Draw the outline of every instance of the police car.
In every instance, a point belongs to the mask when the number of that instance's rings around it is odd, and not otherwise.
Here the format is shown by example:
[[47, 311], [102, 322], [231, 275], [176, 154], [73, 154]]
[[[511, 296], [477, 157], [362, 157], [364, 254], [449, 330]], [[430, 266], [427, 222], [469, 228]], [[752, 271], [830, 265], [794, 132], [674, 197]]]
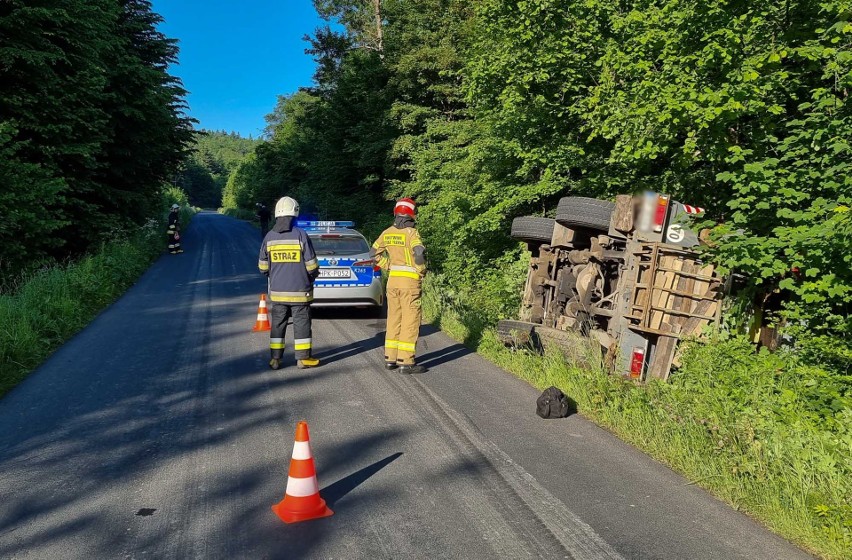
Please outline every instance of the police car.
[[314, 284], [314, 294], [313, 307], [368, 307], [380, 312], [383, 304], [383, 294], [380, 268], [375, 266], [370, 256], [370, 244], [363, 235], [353, 229], [355, 224], [351, 221], [297, 221], [296, 225], [307, 232], [317, 255], [319, 267], [319, 276]]

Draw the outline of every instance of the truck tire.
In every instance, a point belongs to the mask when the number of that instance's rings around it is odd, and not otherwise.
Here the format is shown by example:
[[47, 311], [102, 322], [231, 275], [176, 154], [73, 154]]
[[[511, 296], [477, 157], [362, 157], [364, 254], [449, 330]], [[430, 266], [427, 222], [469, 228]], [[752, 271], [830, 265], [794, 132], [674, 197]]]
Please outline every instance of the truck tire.
[[533, 339], [533, 330], [535, 325], [527, 322], [510, 320], [502, 320], [498, 322], [496, 330], [498, 338], [504, 345], [515, 347], [530, 345]]
[[584, 228], [603, 231], [608, 231], [612, 214], [615, 208], [615, 203], [585, 197], [564, 197], [558, 203], [556, 215], [556, 221], [562, 225], [573, 228]]
[[533, 244], [550, 243], [552, 239], [555, 223], [554, 219], [538, 217], [519, 217], [514, 219], [511, 230], [511, 237], [518, 240]]

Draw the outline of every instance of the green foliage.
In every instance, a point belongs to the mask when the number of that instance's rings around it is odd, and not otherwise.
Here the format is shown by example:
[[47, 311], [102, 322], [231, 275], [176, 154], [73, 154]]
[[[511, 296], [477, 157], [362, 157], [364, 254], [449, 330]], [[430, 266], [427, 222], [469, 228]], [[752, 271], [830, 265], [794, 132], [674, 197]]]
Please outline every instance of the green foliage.
[[[268, 138], [229, 178], [222, 205], [248, 212], [259, 199], [270, 203], [285, 193], [300, 199], [307, 214], [325, 218], [354, 218], [376, 231], [388, 222], [386, 199], [415, 196], [431, 269], [423, 309], [451, 332], [537, 384], [561, 383], [595, 418], [729, 500], [750, 510], [782, 533], [838, 558], [849, 548], [849, 433], [850, 304], [852, 275], [848, 102], [850, 47], [849, 2], [626, 2], [549, 0], [503, 1], [422, 0], [381, 2], [383, 43], [378, 55], [374, 21], [376, 2], [317, 1], [322, 14], [339, 18], [345, 31], [317, 30], [309, 51], [317, 57], [316, 87], [282, 98], [269, 118]], [[691, 349], [673, 383], [640, 390], [614, 379], [522, 353], [508, 354], [498, 348], [487, 326], [515, 312], [528, 256], [506, 234], [513, 216], [544, 213], [566, 194], [605, 197], [647, 189], [666, 192], [685, 202], [707, 207], [708, 226], [716, 227], [713, 260], [746, 275], [749, 294], [779, 292], [785, 301], [782, 319], [797, 345], [778, 356], [759, 354], [735, 336], [726, 342]]]
[[163, 189], [163, 193], [161, 199], [161, 205], [160, 212], [168, 212], [173, 204], [178, 204], [182, 207], [186, 207], [189, 206], [189, 198], [186, 192], [179, 188], [172, 186], [168, 186]]
[[[187, 195], [172, 187], [159, 198], [160, 219], [150, 219], [144, 225], [110, 232], [109, 241], [103, 242], [90, 254], [68, 264], [46, 266], [21, 278], [15, 290], [0, 294], [0, 396], [9, 391], [67, 339], [87, 325], [103, 308], [111, 303], [133, 284], [137, 279], [164, 250], [164, 235], [166, 215], [171, 204], [185, 202]], [[184, 206], [182, 210], [182, 223], [187, 224], [193, 213], [191, 208]]]
[[675, 1], [661, 5], [636, 3], [631, 10], [610, 14], [614, 36], [598, 58], [598, 80], [578, 106], [587, 115], [581, 128], [592, 137], [609, 141], [605, 163], [629, 185], [669, 191], [685, 200], [708, 207], [710, 217], [725, 222], [716, 229], [714, 258], [727, 269], [735, 269], [750, 276], [752, 284], [766, 292], [780, 287], [788, 300], [785, 317], [801, 333], [851, 336], [848, 310], [852, 295], [849, 248], [852, 237], [845, 209], [852, 199], [848, 157], [852, 127], [846, 93], [852, 79], [849, 2], [803, 3], [737, 2], [700, 3]]
[[[852, 60], [852, 2], [691, 1], [451, 0], [316, 0], [319, 12], [343, 25], [316, 30], [308, 50], [317, 58], [316, 86], [281, 99], [268, 120], [267, 138], [228, 180], [223, 206], [251, 210], [255, 202], [289, 194], [300, 200], [307, 213], [326, 218], [366, 219], [370, 232], [388, 223], [388, 200], [405, 195], [415, 197], [430, 266], [423, 308], [449, 331], [535, 383], [560, 382], [598, 420], [736, 504], [741, 504], [781, 532], [830, 556], [841, 557], [849, 547], [848, 461], [849, 427], [850, 301], [852, 297], [852, 179], [848, 93]], [[705, 227], [713, 228], [714, 246], [707, 256], [723, 268], [744, 274], [747, 296], [783, 299], [783, 310], [774, 318], [792, 343], [780, 356], [757, 354], [732, 331], [727, 342], [692, 350], [672, 384], [640, 390], [616, 380], [519, 353], [509, 355], [497, 348], [487, 326], [516, 312], [528, 255], [506, 235], [515, 215], [548, 213], [565, 194], [606, 198], [648, 189], [669, 194], [686, 203], [707, 208]], [[381, 8], [381, 43], [374, 15]], [[742, 298], [731, 309], [748, 307], [752, 301]]]
[[232, 132], [202, 130], [195, 133], [195, 148], [174, 180], [175, 184], [188, 194], [190, 201], [197, 206], [209, 208], [218, 207], [222, 202], [223, 193], [230, 176], [254, 149], [260, 142], [251, 138], [242, 138], [239, 134]]
[[[278, 198], [285, 195], [292, 196], [300, 202], [303, 214], [326, 219], [354, 219], [363, 223], [362, 217], [375, 215], [380, 202], [381, 189], [385, 181], [385, 159], [392, 132], [384, 110], [384, 93], [371, 91], [372, 84], [380, 84], [387, 79], [375, 53], [360, 51], [339, 53], [334, 49], [325, 49], [321, 57], [341, 56], [345, 59], [329, 62], [330, 66], [340, 67], [340, 80], [312, 91], [300, 91], [288, 97], [281, 97], [275, 110], [268, 120], [271, 137], [257, 147], [254, 154], [246, 159], [230, 176], [223, 192], [223, 207], [253, 210], [255, 202], [263, 202], [271, 207]], [[328, 45], [316, 45], [320, 50]]]
[[238, 219], [249, 221], [256, 220], [256, 213], [251, 211], [238, 208], [220, 208], [218, 213]]
[[0, 201], [10, 214], [0, 228], [0, 278], [8, 279], [41, 264], [81, 253], [124, 221], [140, 224], [157, 210], [157, 194], [162, 182], [170, 177], [182, 159], [191, 134], [189, 119], [182, 114], [184, 89], [165, 69], [176, 60], [176, 43], [156, 30], [160, 20], [146, 0], [60, 0], [36, 3], [11, 0], [0, 4], [0, 101], [0, 163], [4, 183]]

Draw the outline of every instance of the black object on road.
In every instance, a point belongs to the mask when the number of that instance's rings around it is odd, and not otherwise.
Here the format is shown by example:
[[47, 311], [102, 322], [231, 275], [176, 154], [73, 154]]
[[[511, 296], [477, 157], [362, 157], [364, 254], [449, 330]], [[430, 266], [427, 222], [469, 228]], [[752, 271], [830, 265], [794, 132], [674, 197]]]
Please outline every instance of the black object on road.
[[543, 392], [541, 396], [537, 399], [537, 415], [546, 419], [563, 418], [568, 416], [577, 410], [562, 391], [555, 387], [551, 386]]

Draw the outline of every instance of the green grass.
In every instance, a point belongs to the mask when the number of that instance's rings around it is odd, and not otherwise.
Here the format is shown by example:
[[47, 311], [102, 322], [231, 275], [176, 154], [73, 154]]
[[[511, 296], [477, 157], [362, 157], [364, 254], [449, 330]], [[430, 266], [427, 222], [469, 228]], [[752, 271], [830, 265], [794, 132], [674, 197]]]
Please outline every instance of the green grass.
[[[69, 264], [46, 267], [22, 279], [14, 291], [0, 295], [0, 396], [4, 395], [22, 380], [64, 342], [87, 325], [104, 308], [121, 296], [165, 249], [166, 241], [164, 221], [151, 220], [144, 226], [125, 234], [120, 238], [104, 244], [95, 252]], [[182, 213], [182, 223], [187, 225], [194, 211], [185, 208]]]
[[218, 213], [231, 217], [238, 219], [252, 222], [256, 222], [257, 220], [255, 212], [254, 212], [240, 208], [219, 208]]
[[755, 353], [748, 343], [738, 338], [706, 345], [694, 344], [684, 353], [684, 367], [673, 376], [670, 384], [653, 383], [643, 388], [605, 373], [597, 350], [578, 338], [581, 358], [572, 364], [560, 353], [551, 349], [545, 356], [526, 349], [511, 351], [499, 343], [486, 316], [459, 305], [448, 305], [437, 284], [426, 284], [423, 301], [425, 318], [479, 352], [483, 356], [540, 389], [555, 385], [576, 401], [581, 414], [664, 463], [734, 507], [749, 514], [784, 537], [828, 559], [852, 558], [852, 401], [850, 376], [804, 363], [791, 354]]

